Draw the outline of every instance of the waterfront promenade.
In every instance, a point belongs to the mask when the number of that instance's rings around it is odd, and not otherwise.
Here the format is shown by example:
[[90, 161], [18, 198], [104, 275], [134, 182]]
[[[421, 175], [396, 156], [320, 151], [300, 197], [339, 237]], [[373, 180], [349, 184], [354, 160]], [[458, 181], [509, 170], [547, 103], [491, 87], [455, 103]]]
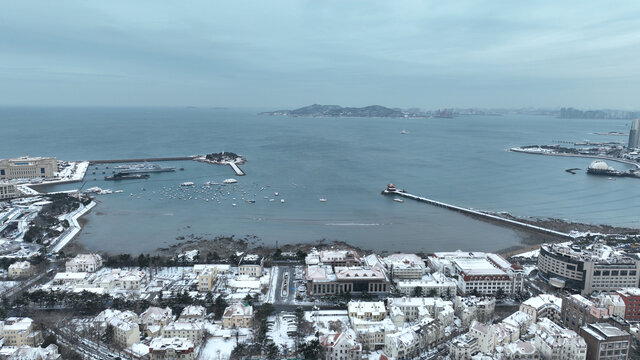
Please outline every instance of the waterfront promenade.
[[414, 195], [388, 186], [382, 193], [384, 195], [395, 195], [419, 201], [432, 205], [448, 209], [484, 220], [495, 222], [514, 227], [545, 234], [564, 239], [573, 239], [573, 237], [569, 234], [514, 220], [508, 219], [498, 216], [479, 211], [461, 207], [430, 199]]

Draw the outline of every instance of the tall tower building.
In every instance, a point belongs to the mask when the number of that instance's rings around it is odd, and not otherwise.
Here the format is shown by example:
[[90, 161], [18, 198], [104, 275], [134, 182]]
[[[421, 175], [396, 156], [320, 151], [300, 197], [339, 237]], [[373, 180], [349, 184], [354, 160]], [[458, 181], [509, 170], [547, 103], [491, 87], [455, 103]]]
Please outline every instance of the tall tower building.
[[640, 118], [638, 119], [633, 120], [629, 135], [628, 149], [629, 148], [638, 148], [638, 147], [640, 143]]

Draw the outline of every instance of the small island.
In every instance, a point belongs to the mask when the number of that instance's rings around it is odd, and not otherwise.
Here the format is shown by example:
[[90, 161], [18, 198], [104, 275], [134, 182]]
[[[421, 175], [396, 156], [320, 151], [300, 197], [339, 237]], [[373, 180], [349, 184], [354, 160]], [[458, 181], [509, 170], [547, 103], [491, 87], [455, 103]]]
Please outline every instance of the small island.
[[281, 116], [300, 117], [390, 117], [394, 118], [403, 117], [424, 117], [424, 114], [414, 111], [408, 111], [394, 108], [394, 109], [378, 105], [374, 105], [363, 107], [344, 107], [337, 105], [324, 105], [315, 104], [292, 110], [280, 110], [269, 112], [263, 112], [259, 115]]
[[242, 164], [246, 163], [246, 159], [241, 155], [236, 154], [232, 152], [226, 152], [222, 151], [224, 152], [207, 154], [203, 156], [196, 157], [194, 160], [214, 164], [224, 165], [233, 163], [234, 164]]

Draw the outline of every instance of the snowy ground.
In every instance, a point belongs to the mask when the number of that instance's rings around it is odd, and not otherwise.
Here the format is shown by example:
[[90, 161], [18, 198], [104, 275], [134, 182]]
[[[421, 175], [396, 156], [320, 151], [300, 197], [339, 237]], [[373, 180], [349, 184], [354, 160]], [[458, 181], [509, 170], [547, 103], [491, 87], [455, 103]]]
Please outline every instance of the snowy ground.
[[332, 323], [337, 322], [341, 322], [343, 328], [349, 327], [349, 321], [348, 314], [347, 310], [319, 310], [317, 311], [306, 311], [304, 315], [306, 320], [310, 322], [314, 325], [314, 328], [322, 334], [326, 334], [333, 333], [329, 328]]
[[289, 351], [295, 351], [295, 340], [289, 335], [297, 332], [295, 315], [291, 314], [281, 313], [276, 316], [271, 317], [267, 320], [268, 328], [267, 337], [273, 340], [273, 342], [283, 350], [286, 348]]
[[249, 343], [252, 338], [250, 330], [245, 328], [236, 330], [228, 329], [223, 329], [218, 325], [214, 325], [209, 323], [205, 325], [206, 331], [212, 335], [203, 346], [199, 360], [220, 360], [229, 359], [231, 353], [237, 343]]

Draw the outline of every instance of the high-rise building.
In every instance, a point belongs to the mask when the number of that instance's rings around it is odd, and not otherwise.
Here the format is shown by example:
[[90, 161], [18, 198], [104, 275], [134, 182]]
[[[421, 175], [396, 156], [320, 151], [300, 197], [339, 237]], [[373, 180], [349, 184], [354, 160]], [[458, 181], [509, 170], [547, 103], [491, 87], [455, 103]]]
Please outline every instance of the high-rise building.
[[640, 141], [640, 118], [638, 119], [633, 120], [629, 135], [628, 149], [629, 148], [638, 148]]

